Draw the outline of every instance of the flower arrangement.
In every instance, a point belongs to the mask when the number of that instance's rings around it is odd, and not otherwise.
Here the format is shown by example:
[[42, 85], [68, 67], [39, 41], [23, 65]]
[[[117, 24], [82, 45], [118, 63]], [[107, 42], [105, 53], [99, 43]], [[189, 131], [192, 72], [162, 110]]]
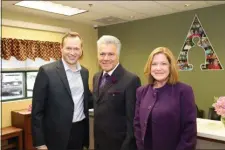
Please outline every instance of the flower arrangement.
[[225, 96], [224, 96], [217, 98], [218, 97], [214, 97], [215, 102], [212, 106], [214, 107], [217, 114], [221, 116], [221, 121], [224, 125], [225, 127]]
[[215, 102], [212, 106], [214, 107], [217, 114], [220, 115], [222, 116], [220, 117], [225, 117], [225, 96], [224, 96], [217, 98], [218, 97], [214, 97]]

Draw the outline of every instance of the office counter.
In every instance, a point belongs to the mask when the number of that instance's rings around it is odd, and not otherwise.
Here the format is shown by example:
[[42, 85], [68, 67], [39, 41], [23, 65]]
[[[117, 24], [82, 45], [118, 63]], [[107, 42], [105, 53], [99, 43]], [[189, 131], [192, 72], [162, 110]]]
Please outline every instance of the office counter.
[[202, 119], [198, 118], [197, 121], [197, 127], [198, 133], [198, 137], [200, 137], [216, 140], [220, 141], [225, 143], [225, 127], [222, 123], [221, 121], [218, 121], [206, 119]]
[[208, 119], [203, 119], [197, 118], [197, 134], [198, 138], [197, 145], [197, 149], [221, 149], [225, 150], [225, 127], [222, 123], [221, 121], [210, 120]]

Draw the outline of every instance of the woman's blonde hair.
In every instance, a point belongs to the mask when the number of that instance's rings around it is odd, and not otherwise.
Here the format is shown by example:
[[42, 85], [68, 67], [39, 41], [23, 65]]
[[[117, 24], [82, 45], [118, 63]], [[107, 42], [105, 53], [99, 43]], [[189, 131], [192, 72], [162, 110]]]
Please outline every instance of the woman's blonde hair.
[[147, 62], [145, 66], [144, 71], [145, 77], [146, 75], [148, 79], [148, 83], [150, 84], [154, 83], [155, 80], [151, 74], [151, 69], [153, 58], [155, 55], [160, 53], [164, 54], [167, 58], [169, 62], [170, 65], [169, 68], [170, 71], [168, 81], [167, 83], [170, 84], [174, 84], [178, 82], [178, 69], [177, 65], [176, 60], [172, 52], [168, 48], [164, 47], [159, 47], [155, 49], [154, 49], [149, 56]]

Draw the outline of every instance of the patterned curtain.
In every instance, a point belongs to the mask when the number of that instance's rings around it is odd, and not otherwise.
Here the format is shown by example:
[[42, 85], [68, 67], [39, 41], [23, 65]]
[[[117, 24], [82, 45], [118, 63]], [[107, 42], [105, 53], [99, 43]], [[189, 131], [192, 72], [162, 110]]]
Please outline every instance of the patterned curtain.
[[50, 57], [51, 58], [55, 60], [59, 60], [61, 57], [60, 43], [58, 42], [41, 41], [27, 40], [18, 39], [6, 38], [2, 38], [2, 45], [1, 58], [6, 59], [4, 60], [9, 60], [11, 56], [14, 56], [17, 60], [24, 61], [28, 58], [32, 60], [35, 60], [35, 58], [40, 58], [46, 61], [50, 61]]

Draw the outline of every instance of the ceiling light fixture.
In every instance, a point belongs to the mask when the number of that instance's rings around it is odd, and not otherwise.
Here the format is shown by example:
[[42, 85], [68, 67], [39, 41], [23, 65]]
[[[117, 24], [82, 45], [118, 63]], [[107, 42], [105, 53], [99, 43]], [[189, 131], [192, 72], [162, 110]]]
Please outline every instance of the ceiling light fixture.
[[87, 12], [87, 10], [77, 9], [79, 8], [73, 8], [68, 6], [64, 6], [61, 4], [53, 3], [49, 1], [22, 1], [15, 4], [15, 5], [24, 7], [29, 8], [45, 11], [53, 13], [61, 14], [63, 15], [70, 16], [82, 13]]

